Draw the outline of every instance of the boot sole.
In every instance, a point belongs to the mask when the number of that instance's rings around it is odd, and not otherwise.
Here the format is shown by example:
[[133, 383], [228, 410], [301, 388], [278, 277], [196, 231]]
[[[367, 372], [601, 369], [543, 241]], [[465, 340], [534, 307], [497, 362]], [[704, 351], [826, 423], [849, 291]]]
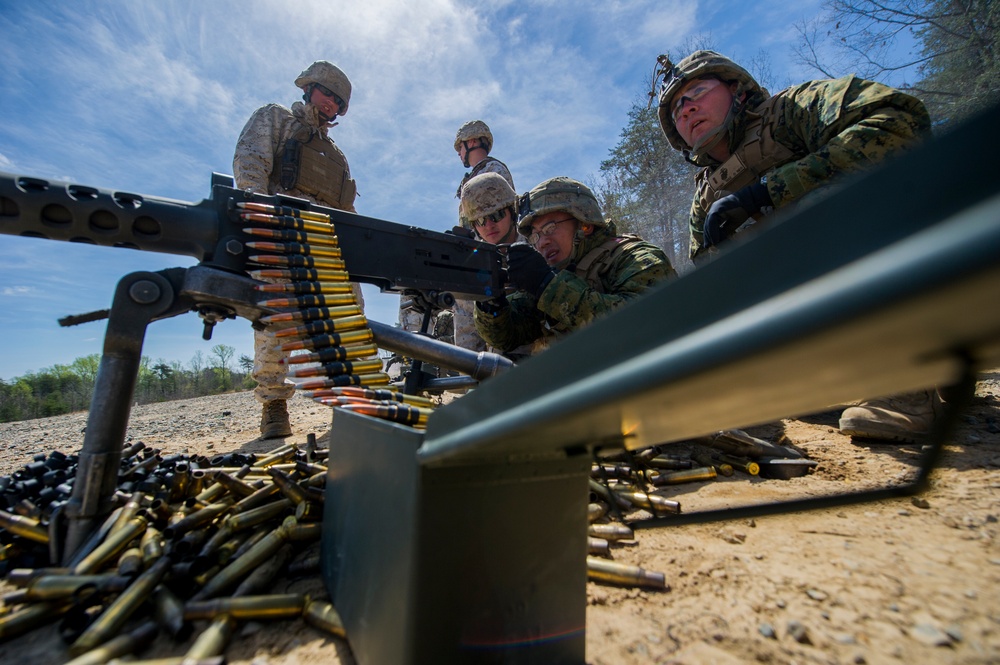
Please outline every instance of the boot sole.
[[926, 440], [926, 435], [921, 433], [905, 432], [890, 426], [885, 426], [865, 420], [841, 419], [839, 425], [840, 432], [855, 438], [892, 443], [901, 443], [920, 444]]

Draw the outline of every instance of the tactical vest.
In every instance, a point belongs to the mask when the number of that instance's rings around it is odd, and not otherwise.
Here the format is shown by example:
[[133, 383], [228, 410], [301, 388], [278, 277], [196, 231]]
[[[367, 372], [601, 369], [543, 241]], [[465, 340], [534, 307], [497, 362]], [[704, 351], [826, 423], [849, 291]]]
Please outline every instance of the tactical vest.
[[762, 176], [772, 169], [797, 158], [796, 153], [776, 140], [774, 136], [780, 113], [774, 111], [782, 100], [780, 94], [770, 98], [753, 110], [747, 112], [748, 120], [742, 142], [725, 162], [711, 170], [707, 168], [699, 174], [697, 195], [703, 210], [707, 210], [717, 200], [741, 188], [760, 181]]
[[276, 153], [276, 164], [272, 174], [272, 185], [280, 185], [281, 189], [288, 191], [298, 190], [331, 207], [343, 210], [353, 210], [356, 193], [356, 183], [350, 176], [349, 169], [345, 155], [330, 139], [323, 137], [321, 133], [296, 120], [294, 124], [296, 128]]
[[[586, 281], [589, 286], [602, 294], [606, 293], [601, 275], [606, 271], [621, 252], [644, 241], [640, 237], [630, 234], [610, 238], [591, 250], [578, 262], [574, 265], [569, 267], [575, 275]], [[542, 326], [552, 335], [561, 335], [570, 331], [562, 322], [553, 322], [546, 316]]]
[[[486, 167], [490, 162], [497, 162], [504, 166], [505, 170], [509, 173], [509, 169], [499, 160], [491, 156], [487, 156], [473, 167], [471, 171], [467, 172], [463, 178], [456, 192], [456, 198], [461, 199], [462, 190], [467, 182], [477, 175], [479, 175]], [[512, 189], [514, 188], [512, 182], [508, 181]]]

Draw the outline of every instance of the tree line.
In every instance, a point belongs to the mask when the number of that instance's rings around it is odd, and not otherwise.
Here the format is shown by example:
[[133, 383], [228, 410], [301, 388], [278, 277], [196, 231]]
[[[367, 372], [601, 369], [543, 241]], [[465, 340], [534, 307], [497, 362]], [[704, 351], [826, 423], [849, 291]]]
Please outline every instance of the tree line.
[[[253, 388], [256, 384], [251, 377], [253, 358], [242, 354], [234, 365], [235, 348], [221, 344], [213, 346], [207, 355], [198, 350], [186, 365], [176, 361], [153, 360], [146, 356], [141, 358], [133, 402], [142, 404], [203, 396]], [[0, 423], [54, 416], [88, 409], [92, 398], [101, 357], [99, 353], [78, 358], [68, 364], [58, 364], [5, 381], [0, 378]]]

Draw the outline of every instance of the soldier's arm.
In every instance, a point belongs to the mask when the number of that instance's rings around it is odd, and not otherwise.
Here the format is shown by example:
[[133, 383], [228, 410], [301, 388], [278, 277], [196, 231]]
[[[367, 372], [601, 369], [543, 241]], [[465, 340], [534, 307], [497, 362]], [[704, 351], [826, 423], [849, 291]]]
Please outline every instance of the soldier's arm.
[[837, 176], [870, 167], [912, 146], [930, 134], [930, 121], [925, 107], [916, 98], [878, 83], [850, 76], [831, 81], [819, 81], [804, 85], [785, 93], [788, 97], [784, 107], [784, 123], [778, 131], [787, 132], [809, 152], [805, 157], [776, 168], [767, 175], [767, 187], [776, 207], [781, 207], [828, 183]]
[[539, 310], [571, 329], [578, 329], [636, 299], [655, 284], [676, 275], [664, 253], [657, 247], [648, 243], [643, 243], [635, 247], [622, 252], [609, 269], [604, 294], [592, 287], [582, 278], [567, 270], [560, 271], [550, 282], [542, 293], [537, 306]]
[[490, 345], [505, 352], [510, 351], [522, 345], [529, 344], [542, 337], [542, 331], [540, 315], [534, 304], [534, 298], [525, 294], [517, 293], [511, 296], [507, 304], [492, 312], [485, 312], [477, 306], [474, 313], [474, 321], [477, 332]]
[[273, 167], [275, 151], [280, 139], [276, 113], [282, 107], [272, 104], [260, 108], [252, 115], [244, 127], [237, 142], [233, 163], [233, 172], [236, 185], [239, 189], [249, 189], [257, 192], [268, 193], [269, 180]]

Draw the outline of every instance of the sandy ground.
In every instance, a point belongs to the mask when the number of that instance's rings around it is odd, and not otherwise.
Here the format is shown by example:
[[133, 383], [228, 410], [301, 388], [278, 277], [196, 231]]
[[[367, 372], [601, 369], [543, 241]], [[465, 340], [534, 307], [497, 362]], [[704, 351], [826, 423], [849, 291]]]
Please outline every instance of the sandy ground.
[[[637, 531], [635, 540], [612, 546], [613, 559], [664, 573], [669, 587], [661, 592], [588, 583], [587, 662], [591, 665], [663, 663], [1000, 663], [1000, 549], [997, 538], [1000, 496], [1000, 371], [982, 375], [975, 397], [932, 480], [931, 490], [919, 496], [815, 511]], [[790, 480], [766, 480], [739, 474], [714, 481], [672, 487], [662, 493], [681, 502], [686, 512], [898, 485], [912, 478], [921, 451], [918, 446], [857, 444], [837, 431], [837, 411], [750, 430], [759, 437], [797, 444], [820, 464], [812, 475]], [[163, 451], [211, 455], [232, 451], [265, 452], [275, 444], [256, 439], [259, 410], [249, 392], [134, 408], [128, 436]], [[299, 619], [241, 625], [225, 654], [230, 663], [261, 665], [355, 663], [347, 641], [323, 633]], [[87, 414], [0, 425], [0, 474], [8, 475], [39, 453], [75, 450], [81, 442]], [[63, 663], [69, 659], [54, 624], [0, 645], [0, 662]], [[298, 396], [290, 402], [297, 443], [312, 431], [324, 448], [331, 411]], [[316, 574], [280, 579], [274, 592], [304, 592], [321, 599], [326, 595], [320, 576]], [[162, 634], [143, 658], [183, 654], [190, 642], [177, 644]]]

